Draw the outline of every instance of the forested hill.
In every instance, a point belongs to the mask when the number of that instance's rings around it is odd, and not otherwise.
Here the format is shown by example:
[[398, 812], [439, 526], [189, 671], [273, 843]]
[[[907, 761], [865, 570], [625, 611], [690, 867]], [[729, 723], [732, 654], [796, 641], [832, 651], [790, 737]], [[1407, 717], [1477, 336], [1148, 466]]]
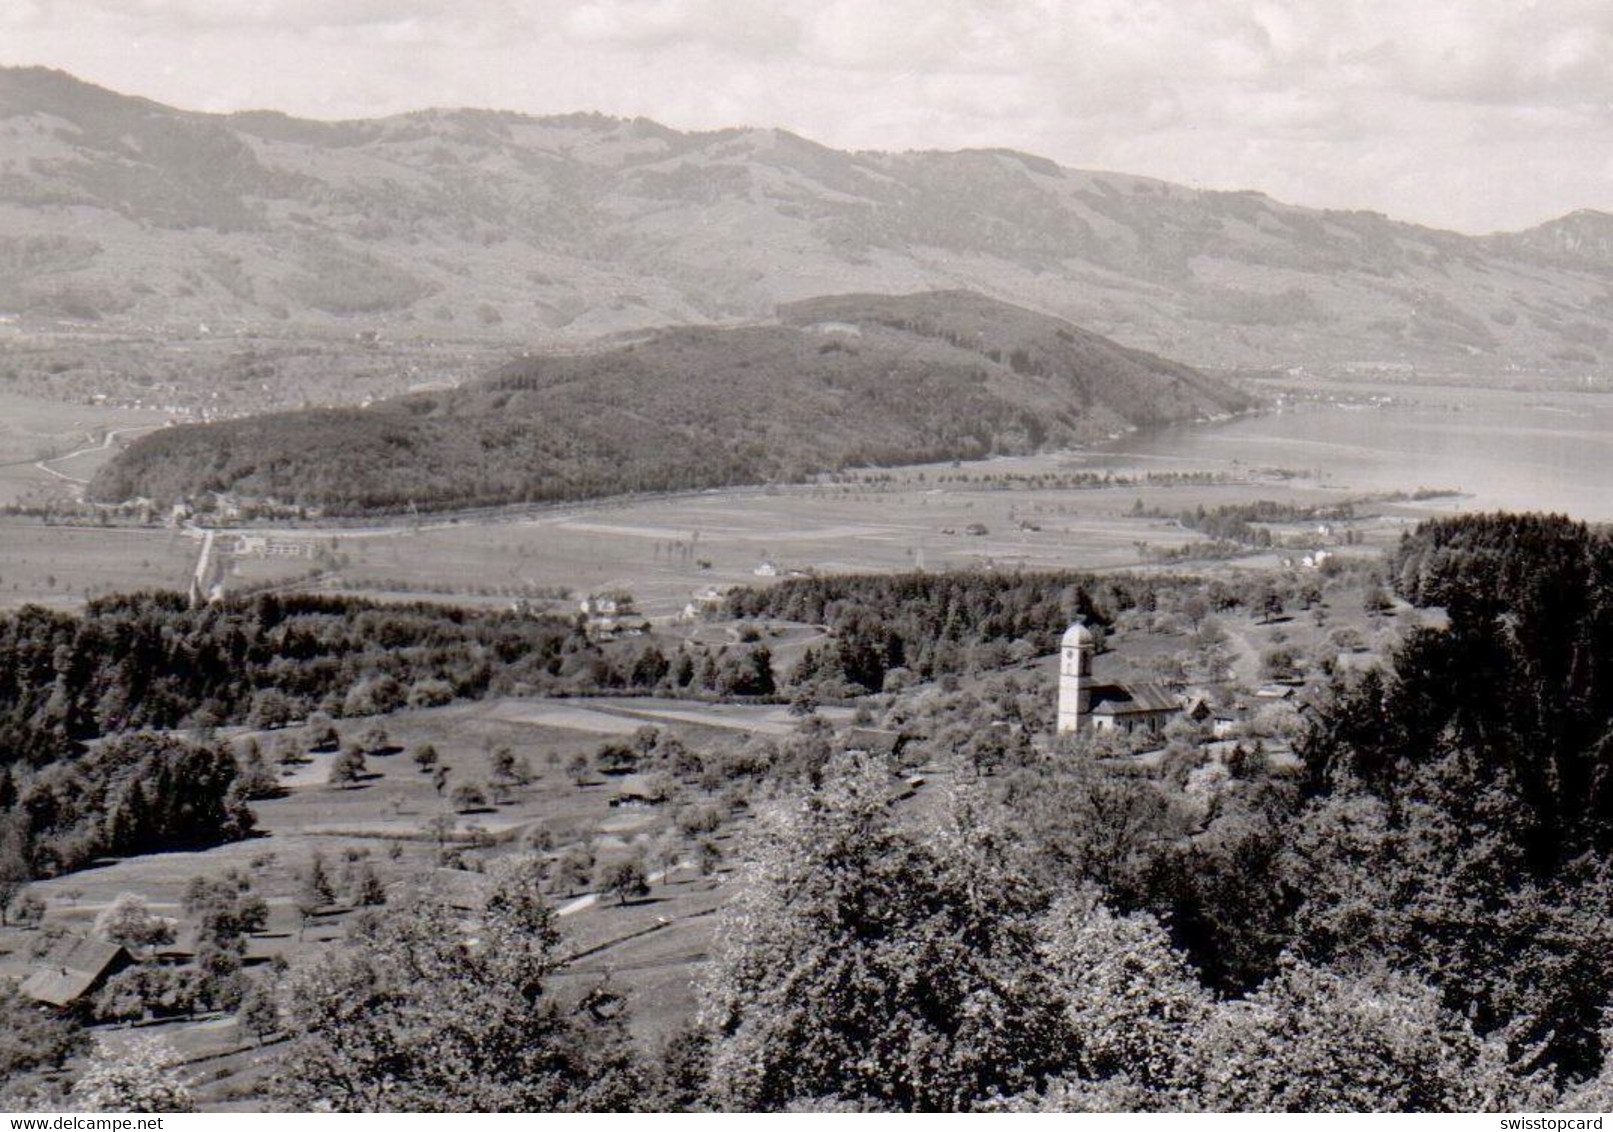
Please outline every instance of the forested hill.
[[837, 296], [786, 306], [777, 323], [732, 328], [680, 327], [620, 338], [591, 354], [527, 357], [459, 389], [405, 396], [362, 409], [310, 410], [170, 429], [139, 439], [97, 476], [90, 493], [101, 501], [144, 497], [163, 502], [220, 490], [339, 512], [487, 505], [790, 480], [840, 468], [980, 457], [1064, 446], [1135, 427], [1192, 420], [1246, 408], [1246, 396], [1217, 379], [1086, 332], [1064, 321], [968, 292], [933, 292], [909, 296]]

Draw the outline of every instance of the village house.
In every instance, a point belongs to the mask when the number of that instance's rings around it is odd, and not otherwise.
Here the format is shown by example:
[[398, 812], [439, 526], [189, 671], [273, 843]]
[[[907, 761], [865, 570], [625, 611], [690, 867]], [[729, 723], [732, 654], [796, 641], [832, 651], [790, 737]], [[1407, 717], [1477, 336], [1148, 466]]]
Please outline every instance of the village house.
[[724, 597], [724, 591], [712, 585], [697, 590], [683, 608], [682, 619], [691, 622], [699, 620], [712, 611], [720, 610]]
[[133, 964], [133, 959], [123, 946], [89, 936], [65, 936], [58, 942], [21, 984], [21, 994], [35, 1002], [58, 1008], [68, 1008], [94, 995], [114, 976]]
[[663, 775], [636, 774], [624, 777], [617, 782], [614, 793], [608, 803], [612, 808], [629, 807], [645, 807], [659, 805], [669, 800], [668, 783]]

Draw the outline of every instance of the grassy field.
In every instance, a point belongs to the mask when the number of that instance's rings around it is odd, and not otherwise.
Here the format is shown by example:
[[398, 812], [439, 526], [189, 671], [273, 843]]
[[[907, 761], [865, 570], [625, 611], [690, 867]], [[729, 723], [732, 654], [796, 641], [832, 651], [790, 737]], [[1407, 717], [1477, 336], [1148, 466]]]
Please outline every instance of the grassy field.
[[62, 608], [76, 607], [88, 598], [115, 592], [152, 588], [185, 589], [197, 555], [197, 541], [181, 532], [158, 529], [110, 528], [102, 529], [47, 526], [34, 519], [0, 518], [0, 609], [33, 602]]
[[[521, 597], [568, 604], [594, 591], [627, 589], [649, 617], [670, 619], [701, 592], [803, 572], [941, 570], [965, 568], [1178, 569], [1224, 570], [1279, 566], [1282, 554], [1246, 556], [1233, 563], [1174, 560], [1160, 567], [1159, 555], [1208, 541], [1173, 521], [1137, 512], [1174, 513], [1263, 500], [1303, 505], [1338, 502], [1346, 492], [1306, 481], [1249, 475], [1229, 482], [1125, 483], [1117, 486], [1071, 487], [1054, 478], [1071, 470], [1067, 458], [1052, 456], [896, 469], [854, 482], [732, 490], [395, 525], [285, 528], [268, 534], [309, 547], [310, 557], [269, 558], [229, 554], [230, 539], [219, 541], [230, 584], [237, 589], [267, 586], [348, 592], [391, 600], [422, 599], [500, 606]], [[196, 545], [169, 531], [42, 528], [37, 520], [0, 519], [0, 608], [32, 601], [66, 604], [114, 587], [187, 585]], [[1375, 515], [1354, 525], [1363, 551], [1390, 544], [1408, 524], [1442, 506], [1432, 502], [1374, 506]], [[1142, 468], [1119, 468], [1117, 475], [1142, 475]], [[141, 540], [139, 558], [130, 555], [131, 540]], [[1224, 469], [1201, 469], [1206, 479]], [[1300, 526], [1277, 534], [1304, 534]]]
[[[1303, 505], [1337, 503], [1346, 493], [1306, 481], [1248, 474], [1225, 482], [1208, 482], [1224, 469], [1201, 469], [1203, 481], [1171, 484], [1125, 482], [1115, 486], [1069, 486], [1070, 460], [1050, 455], [1032, 458], [897, 469], [853, 482], [716, 491], [675, 497], [569, 506], [516, 515], [484, 516], [389, 526], [285, 530], [278, 537], [303, 540], [320, 552], [321, 577], [309, 582], [310, 560], [232, 558], [232, 576], [238, 586], [294, 581], [298, 587], [338, 589], [386, 598], [437, 597], [485, 605], [525, 596], [572, 600], [592, 592], [627, 589], [651, 617], [671, 617], [700, 592], [800, 572], [939, 570], [966, 568], [1066, 568], [1104, 570], [1154, 566], [1160, 554], [1206, 542], [1203, 535], [1143, 512], [1173, 513], [1264, 500]], [[1403, 527], [1438, 504], [1377, 506], [1378, 515], [1355, 526], [1366, 547], [1387, 545]]]

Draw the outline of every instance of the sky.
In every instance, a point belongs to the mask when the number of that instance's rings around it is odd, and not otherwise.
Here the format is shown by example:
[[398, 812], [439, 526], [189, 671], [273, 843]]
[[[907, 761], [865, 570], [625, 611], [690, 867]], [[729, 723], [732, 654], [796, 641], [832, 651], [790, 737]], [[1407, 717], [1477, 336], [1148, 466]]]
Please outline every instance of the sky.
[[1404, 219], [1471, 232], [1524, 227], [1582, 207], [1613, 211], [1613, 2], [1605, 0], [739, 0], [0, 0], [0, 63], [50, 65], [116, 90], [195, 110], [274, 109], [313, 118], [369, 117], [432, 106], [476, 106], [545, 114], [586, 110], [650, 118], [681, 129], [776, 125], [837, 148], [896, 150], [988, 146], [1026, 150], [1074, 167], [1146, 174], [1202, 188], [1258, 190], [1303, 206], [1371, 209]]

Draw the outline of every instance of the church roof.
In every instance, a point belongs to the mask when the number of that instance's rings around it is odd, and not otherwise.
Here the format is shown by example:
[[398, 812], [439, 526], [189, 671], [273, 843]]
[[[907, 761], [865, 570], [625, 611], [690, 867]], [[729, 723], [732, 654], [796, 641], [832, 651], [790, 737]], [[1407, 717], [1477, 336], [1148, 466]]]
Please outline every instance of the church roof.
[[1091, 714], [1116, 716], [1181, 710], [1181, 702], [1177, 694], [1165, 685], [1154, 683], [1099, 685], [1091, 689]]

